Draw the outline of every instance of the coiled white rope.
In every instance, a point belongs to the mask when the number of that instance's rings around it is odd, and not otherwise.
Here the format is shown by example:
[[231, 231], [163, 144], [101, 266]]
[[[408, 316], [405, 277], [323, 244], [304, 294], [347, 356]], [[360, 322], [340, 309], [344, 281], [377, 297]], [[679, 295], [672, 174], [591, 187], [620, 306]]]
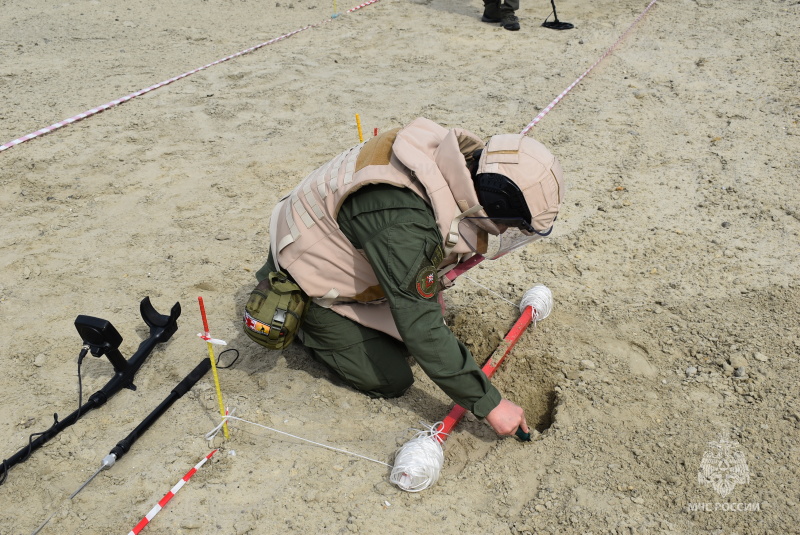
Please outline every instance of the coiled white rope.
[[435, 484], [438, 479], [443, 465], [444, 455], [441, 443], [436, 437], [440, 434], [438, 430], [442, 425], [441, 421], [429, 426], [422, 430], [418, 430], [414, 438], [402, 446], [395, 455], [395, 461], [393, 465], [339, 448], [307, 439], [232, 415], [235, 409], [230, 414], [225, 416], [217, 426], [205, 435], [206, 440], [211, 440], [220, 432], [224, 424], [229, 420], [240, 421], [321, 447], [363, 459], [392, 468], [390, 481], [403, 490], [410, 492], [418, 492], [426, 489]]
[[553, 300], [551, 291], [544, 285], [538, 284], [526, 291], [518, 305], [490, 288], [463, 273], [463, 277], [484, 289], [498, 298], [516, 307], [518, 306], [521, 313], [530, 305], [537, 313], [535, 316], [535, 321], [541, 320], [547, 317], [552, 310]]
[[230, 414], [225, 416], [216, 427], [204, 435], [207, 440], [211, 440], [221, 431], [224, 424], [229, 420], [233, 420], [246, 423], [318, 446], [380, 464], [391, 468], [390, 481], [403, 490], [410, 492], [419, 492], [426, 489], [435, 484], [443, 467], [444, 455], [441, 444], [437, 437], [440, 433], [438, 429], [443, 425], [441, 421], [429, 426], [422, 430], [418, 430], [414, 438], [402, 446], [396, 453], [394, 465], [390, 464], [339, 448], [307, 439], [238, 417], [233, 416], [234, 409]]
[[389, 481], [407, 492], [419, 492], [432, 486], [438, 479], [443, 465], [444, 455], [440, 440], [436, 437], [443, 422], [439, 421], [423, 430], [417, 430], [416, 436], [405, 444], [397, 452]]
[[527, 291], [523, 296], [520, 302], [519, 309], [522, 314], [529, 305], [535, 312], [534, 316], [534, 321], [542, 320], [549, 316], [553, 306], [553, 300], [552, 293], [549, 288], [541, 284], [537, 284]]

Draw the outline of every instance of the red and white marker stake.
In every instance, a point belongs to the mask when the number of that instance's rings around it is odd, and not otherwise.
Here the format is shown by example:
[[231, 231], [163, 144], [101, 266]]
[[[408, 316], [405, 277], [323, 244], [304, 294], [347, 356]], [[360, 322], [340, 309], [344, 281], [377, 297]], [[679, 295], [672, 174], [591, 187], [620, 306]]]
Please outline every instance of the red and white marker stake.
[[[216, 359], [214, 355], [213, 344], [220, 341], [222, 345], [226, 345], [226, 342], [211, 338], [209, 330], [208, 322], [202, 297], [198, 296], [198, 301], [204, 329], [204, 333], [198, 333], [198, 336], [207, 342], [207, 348], [211, 366], [218, 402], [220, 414], [224, 419], [226, 413], [216, 365]], [[227, 422], [226, 420], [223, 425], [224, 436], [226, 440], [230, 438]]]
[[[532, 321], [533, 317], [533, 308], [527, 307], [520, 317], [507, 334], [499, 346], [481, 369], [488, 378], [491, 378], [500, 365], [513, 348], [521, 334], [525, 331]], [[444, 441], [464, 415], [466, 413], [466, 409], [459, 405], [455, 405], [444, 419], [442, 424], [436, 437], [440, 442]], [[496, 359], [494, 356], [501, 352]]]
[[127, 535], [137, 535], [152, 519], [172, 498], [183, 486], [218, 450], [216, 449], [212, 451], [188, 472], [144, 517]]

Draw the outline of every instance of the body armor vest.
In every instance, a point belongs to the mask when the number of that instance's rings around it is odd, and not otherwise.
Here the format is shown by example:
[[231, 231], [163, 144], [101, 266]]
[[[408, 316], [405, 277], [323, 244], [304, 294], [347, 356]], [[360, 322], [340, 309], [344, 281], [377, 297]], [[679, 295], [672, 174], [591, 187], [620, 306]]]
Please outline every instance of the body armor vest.
[[472, 252], [458, 236], [457, 224], [464, 215], [486, 216], [479, 204], [465, 159], [485, 144], [473, 134], [459, 129], [449, 130], [427, 119], [419, 118], [405, 127], [386, 132], [344, 152], [311, 173], [288, 195], [279, 202], [273, 211], [270, 223], [271, 246], [273, 257], [280, 268], [287, 270], [308, 295], [320, 306], [332, 307], [342, 314], [339, 305], [346, 303], [367, 303], [380, 301], [384, 294], [370, 265], [363, 253], [354, 247], [339, 228], [336, 219], [343, 202], [361, 187], [371, 184], [388, 184], [411, 189], [431, 206], [444, 242], [445, 257], [439, 269], [451, 266]]

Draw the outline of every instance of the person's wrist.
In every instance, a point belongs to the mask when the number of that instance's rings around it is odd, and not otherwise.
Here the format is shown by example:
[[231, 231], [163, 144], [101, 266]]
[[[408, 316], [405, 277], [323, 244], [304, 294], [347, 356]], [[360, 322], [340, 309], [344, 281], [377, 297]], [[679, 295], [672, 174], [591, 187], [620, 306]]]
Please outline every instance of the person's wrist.
[[480, 399], [474, 404], [471, 412], [479, 419], [483, 419], [500, 404], [502, 397], [495, 387], [490, 387], [490, 390]]

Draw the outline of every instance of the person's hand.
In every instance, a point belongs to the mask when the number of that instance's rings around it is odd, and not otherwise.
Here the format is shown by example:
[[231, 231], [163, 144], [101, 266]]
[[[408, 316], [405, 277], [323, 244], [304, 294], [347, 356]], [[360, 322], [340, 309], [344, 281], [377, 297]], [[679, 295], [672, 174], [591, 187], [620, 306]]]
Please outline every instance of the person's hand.
[[530, 431], [526, 422], [524, 412], [521, 407], [503, 398], [498, 405], [486, 416], [486, 420], [495, 431], [500, 435], [514, 435], [520, 426], [525, 433], [529, 433]]

